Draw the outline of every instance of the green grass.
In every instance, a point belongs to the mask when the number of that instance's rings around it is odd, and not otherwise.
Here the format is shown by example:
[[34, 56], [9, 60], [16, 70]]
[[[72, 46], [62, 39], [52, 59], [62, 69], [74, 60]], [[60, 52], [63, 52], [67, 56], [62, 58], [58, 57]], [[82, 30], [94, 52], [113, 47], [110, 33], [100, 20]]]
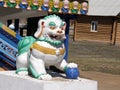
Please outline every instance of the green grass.
[[95, 71], [108, 73], [120, 75], [120, 47], [114, 46], [109, 44], [103, 43], [94, 42], [82, 41], [77, 42], [79, 41], [77, 41], [73, 42], [70, 38], [69, 45], [69, 50], [68, 61], [70, 62], [74, 62], [78, 64], [80, 70], [85, 71]]

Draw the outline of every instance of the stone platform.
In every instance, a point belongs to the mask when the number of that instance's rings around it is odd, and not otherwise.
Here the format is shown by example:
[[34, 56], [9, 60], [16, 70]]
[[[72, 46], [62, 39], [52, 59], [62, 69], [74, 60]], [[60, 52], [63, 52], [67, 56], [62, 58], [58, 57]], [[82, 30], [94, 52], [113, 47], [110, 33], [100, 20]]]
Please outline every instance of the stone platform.
[[65, 75], [54, 75], [54, 76], [53, 80], [48, 81], [40, 80], [35, 79], [29, 76], [22, 76], [15, 74], [15, 71], [0, 71], [0, 90], [97, 90], [97, 81], [90, 80], [82, 78], [78, 78], [78, 80], [67, 79], [63, 76]]

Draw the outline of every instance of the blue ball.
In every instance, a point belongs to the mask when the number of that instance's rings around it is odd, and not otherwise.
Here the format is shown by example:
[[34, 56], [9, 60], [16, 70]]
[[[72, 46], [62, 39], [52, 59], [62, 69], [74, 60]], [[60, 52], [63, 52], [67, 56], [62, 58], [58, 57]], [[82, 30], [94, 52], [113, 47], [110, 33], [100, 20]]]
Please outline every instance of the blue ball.
[[70, 79], [77, 79], [77, 78], [79, 75], [80, 74], [78, 68], [67, 68], [65, 73], [67, 78]]

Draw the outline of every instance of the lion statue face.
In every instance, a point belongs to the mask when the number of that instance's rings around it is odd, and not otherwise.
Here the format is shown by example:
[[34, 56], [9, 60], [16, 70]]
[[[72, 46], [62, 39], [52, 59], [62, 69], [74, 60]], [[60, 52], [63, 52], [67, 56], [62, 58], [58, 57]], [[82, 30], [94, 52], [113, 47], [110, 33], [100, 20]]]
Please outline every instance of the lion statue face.
[[62, 19], [59, 19], [61, 18], [55, 15], [50, 15], [48, 16], [47, 16], [43, 19], [39, 20], [38, 24], [38, 28], [35, 34], [33, 35], [37, 38], [38, 38], [42, 37], [57, 41], [65, 39], [65, 32], [66, 24], [63, 20], [62, 22]]

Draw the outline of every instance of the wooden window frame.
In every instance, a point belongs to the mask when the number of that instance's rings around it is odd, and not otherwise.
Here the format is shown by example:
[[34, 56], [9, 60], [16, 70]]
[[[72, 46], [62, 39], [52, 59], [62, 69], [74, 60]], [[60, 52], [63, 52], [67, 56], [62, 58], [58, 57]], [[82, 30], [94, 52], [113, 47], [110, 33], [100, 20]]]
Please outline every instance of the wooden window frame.
[[90, 32], [98, 32], [98, 21], [91, 21], [91, 25]]

